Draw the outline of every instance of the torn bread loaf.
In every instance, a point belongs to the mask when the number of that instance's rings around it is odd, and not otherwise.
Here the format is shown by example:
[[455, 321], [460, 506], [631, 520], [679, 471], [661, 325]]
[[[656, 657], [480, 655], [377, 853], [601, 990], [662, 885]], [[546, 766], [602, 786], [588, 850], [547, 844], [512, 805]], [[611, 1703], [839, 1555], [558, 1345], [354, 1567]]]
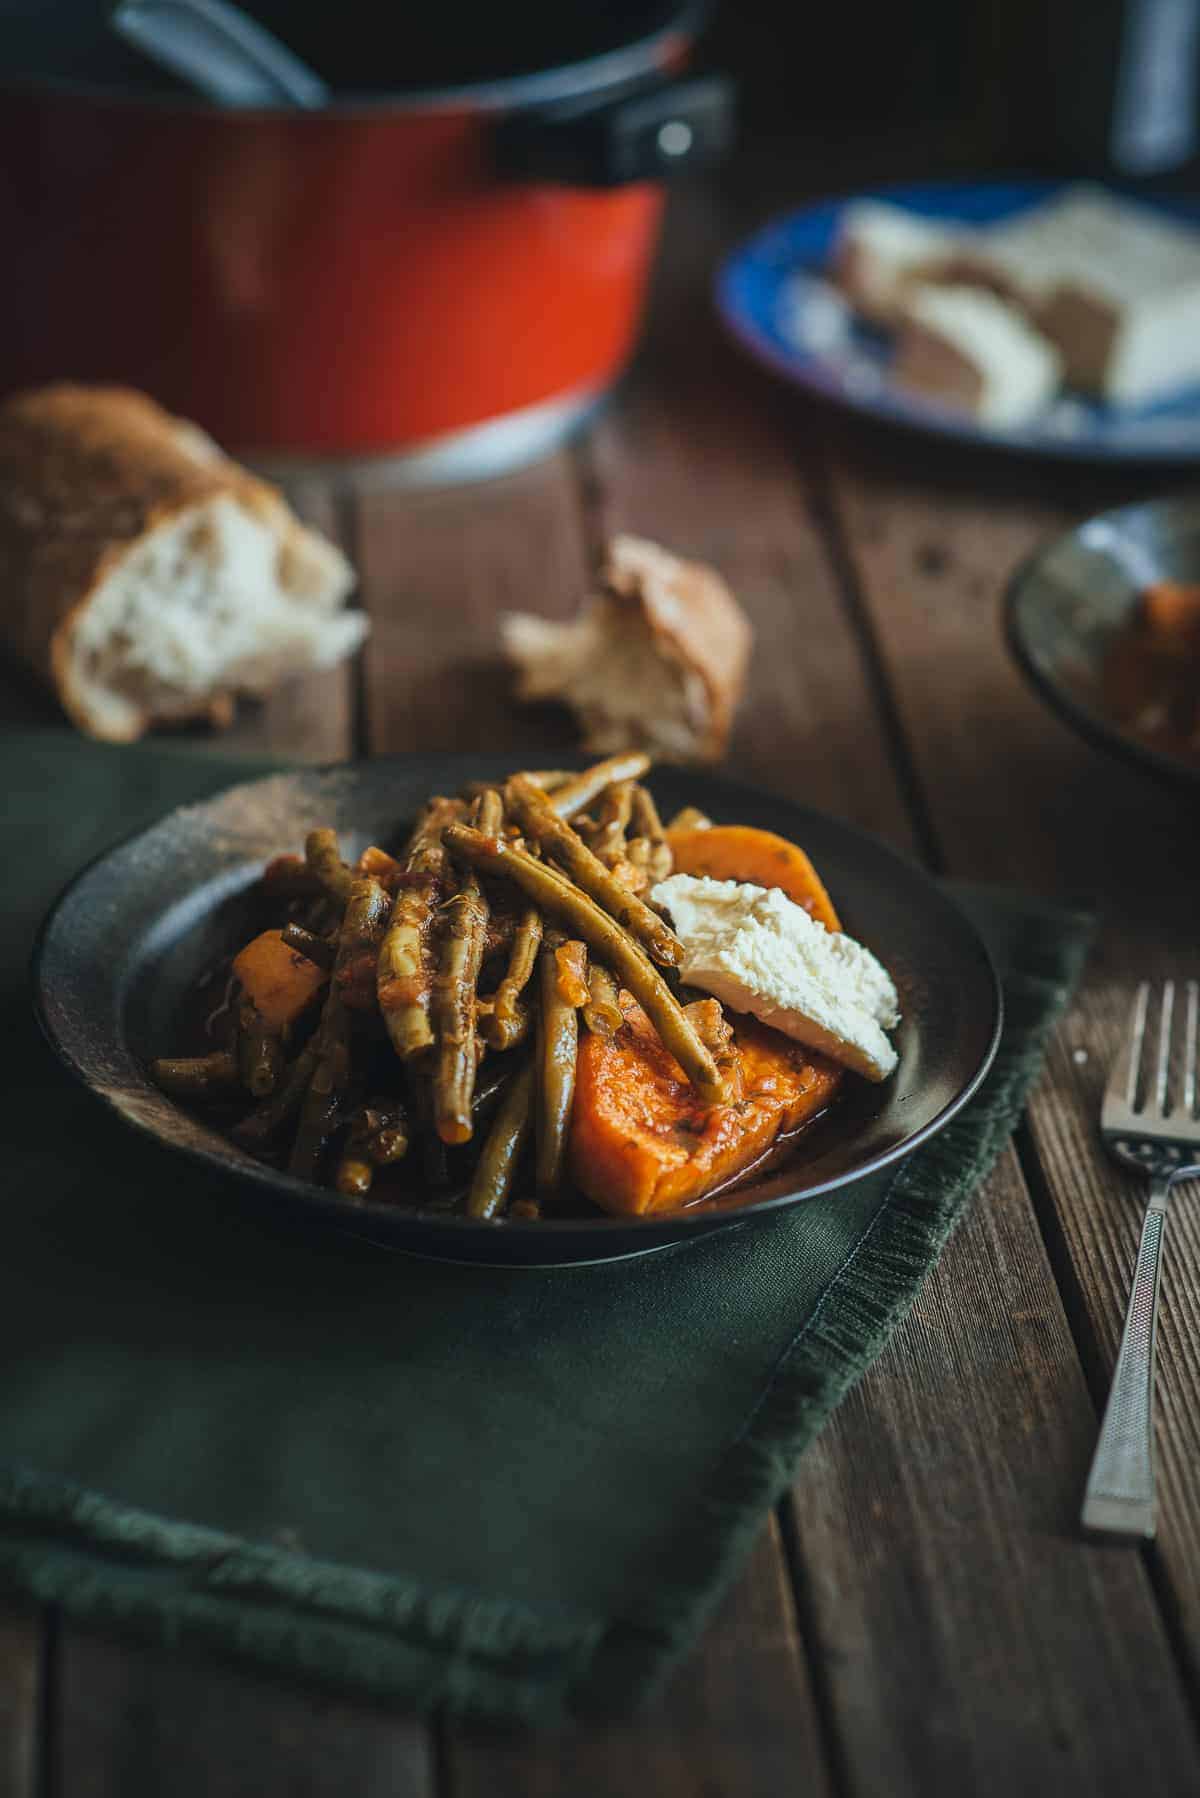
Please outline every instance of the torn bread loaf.
[[895, 385], [909, 392], [966, 411], [983, 424], [998, 429], [1018, 428], [1043, 412], [1056, 393], [1063, 371], [1060, 353], [1012, 307], [989, 292], [969, 287], [928, 287], [915, 292], [897, 329], [892, 375]]
[[587, 601], [578, 619], [565, 624], [527, 613], [506, 614], [501, 625], [505, 650], [518, 669], [517, 694], [523, 700], [560, 700], [572, 707], [581, 722], [586, 749], [599, 755], [639, 747], [676, 762], [713, 761], [723, 755], [742, 690], [752, 642], [751, 626], [719, 573], [701, 564], [683, 560], [650, 541], [619, 535], [609, 544], [599, 592]]
[[336, 662], [359, 646], [367, 628], [362, 614], [338, 610], [355, 578], [342, 552], [297, 520], [279, 493], [232, 462], [201, 431], [131, 390], [61, 385], [19, 394], [0, 407], [0, 640], [53, 689], [70, 717], [84, 732], [112, 741], [132, 741], [156, 723], [202, 718], [228, 724], [237, 692], [261, 695], [283, 678]]

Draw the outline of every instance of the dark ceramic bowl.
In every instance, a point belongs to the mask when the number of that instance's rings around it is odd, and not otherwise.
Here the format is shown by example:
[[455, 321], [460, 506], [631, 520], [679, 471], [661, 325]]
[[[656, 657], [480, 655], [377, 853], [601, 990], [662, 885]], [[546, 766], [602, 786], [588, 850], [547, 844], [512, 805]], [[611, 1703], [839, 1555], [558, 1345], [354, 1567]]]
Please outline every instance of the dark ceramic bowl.
[[266, 1167], [152, 1086], [144, 1070], [149, 1057], [179, 1051], [181, 1026], [200, 977], [246, 938], [250, 890], [267, 858], [301, 845], [308, 829], [331, 823], [354, 855], [370, 842], [393, 844], [426, 795], [511, 771], [514, 759], [465, 755], [397, 758], [267, 777], [175, 811], [96, 861], [60, 897], [42, 929], [35, 957], [36, 1002], [45, 1034], [68, 1068], [127, 1123], [262, 1199], [398, 1249], [447, 1259], [544, 1265], [616, 1258], [677, 1244], [753, 1215], [859, 1183], [907, 1155], [943, 1127], [977, 1088], [994, 1055], [1002, 1015], [997, 980], [972, 924], [925, 874], [874, 840], [802, 806], [708, 777], [676, 772], [656, 773], [652, 786], [665, 813], [697, 799], [717, 819], [767, 827], [802, 842], [820, 868], [849, 931], [874, 949], [896, 978], [905, 1015], [896, 1037], [901, 1063], [892, 1079], [879, 1087], [851, 1078], [826, 1117], [803, 1135], [787, 1165], [704, 1208], [636, 1220], [596, 1214], [491, 1223], [393, 1205], [358, 1203]]
[[1158, 750], [1125, 731], [1105, 710], [1102, 683], [1105, 658], [1114, 638], [1131, 623], [1141, 593], [1151, 584], [1164, 578], [1200, 583], [1200, 498], [1200, 494], [1140, 503], [1098, 515], [1034, 552], [1015, 573], [1005, 596], [1005, 624], [1010, 650], [1037, 692], [1064, 721], [1095, 746], [1175, 786], [1200, 786], [1200, 765]]

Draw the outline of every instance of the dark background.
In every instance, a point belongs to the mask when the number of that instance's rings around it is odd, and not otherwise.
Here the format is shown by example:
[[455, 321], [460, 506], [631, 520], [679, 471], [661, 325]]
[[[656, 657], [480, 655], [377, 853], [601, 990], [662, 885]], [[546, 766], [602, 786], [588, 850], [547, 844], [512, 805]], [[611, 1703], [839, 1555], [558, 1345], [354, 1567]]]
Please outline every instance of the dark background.
[[[1195, 40], [1180, 59], [1180, 20], [1200, 19], [1200, 7], [1143, 0], [920, 0], [908, 5], [846, 0], [815, 7], [770, 0], [726, 0], [716, 8], [705, 37], [704, 60], [737, 73], [742, 91], [742, 131], [802, 140], [817, 163], [823, 146], [841, 166], [854, 159], [854, 139], [869, 140], [876, 150], [888, 135], [928, 138], [930, 175], [947, 168], [1131, 176], [1114, 161], [1110, 142], [1119, 69], [1130, 61], [1140, 24], [1151, 67], [1145, 105], [1183, 105], [1194, 115], [1197, 77]], [[1200, 162], [1192, 155], [1141, 176], [1157, 185], [1196, 185]], [[800, 183], [807, 188], [822, 186], [816, 167]], [[1181, 76], [1163, 98], [1163, 74]]]
[[[742, 92], [742, 134], [755, 138], [786, 136], [805, 147], [807, 166], [798, 172], [797, 191], [820, 189], [822, 151], [843, 169], [856, 165], [858, 143], [885, 144], [892, 135], [925, 137], [927, 173], [962, 170], [1129, 175], [1112, 152], [1112, 125], [1121, 72], [1137, 71], [1138, 116], [1182, 116], [1195, 139], [1200, 0], [826, 0], [715, 0], [703, 36], [699, 64], [735, 74]], [[376, 94], [472, 81], [573, 60], [650, 33], [690, 7], [685, 0], [339, 0], [239, 0], [341, 91]], [[0, 0], [0, 73], [161, 88], [163, 75], [115, 39], [106, 22], [114, 0]], [[1200, 161], [1191, 145], [1140, 174], [1158, 184], [1191, 184], [1200, 176]]]

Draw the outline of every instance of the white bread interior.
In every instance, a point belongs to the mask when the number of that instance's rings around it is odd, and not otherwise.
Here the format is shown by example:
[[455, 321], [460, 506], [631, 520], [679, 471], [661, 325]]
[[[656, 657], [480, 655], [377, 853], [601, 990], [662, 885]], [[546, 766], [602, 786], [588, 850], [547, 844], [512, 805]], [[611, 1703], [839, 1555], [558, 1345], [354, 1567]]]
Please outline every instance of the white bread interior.
[[112, 741], [131, 741], [156, 723], [199, 717], [228, 723], [235, 693], [260, 695], [288, 676], [330, 665], [357, 648], [368, 629], [363, 614], [339, 610], [355, 579], [342, 551], [299, 522], [278, 492], [229, 460], [203, 432], [130, 390], [59, 385], [19, 395], [0, 408], [0, 638], [37, 674], [50, 681], [67, 713], [82, 730]]
[[243, 509], [231, 495], [218, 495], [165, 520], [130, 546], [97, 585], [71, 625], [62, 670], [65, 703], [78, 723], [111, 741], [140, 736], [149, 722], [169, 722], [208, 711], [215, 696], [238, 692], [260, 697], [295, 674], [332, 665], [360, 646], [367, 631], [363, 613], [336, 610], [354, 578], [340, 551], [309, 532], [280, 535], [278, 525]]
[[609, 545], [599, 593], [591, 596], [576, 619], [565, 624], [527, 613], [506, 614], [501, 621], [503, 645], [518, 671], [517, 694], [522, 700], [562, 700], [577, 713], [586, 749], [600, 755], [638, 747], [675, 762], [711, 761], [723, 755], [743, 685], [752, 639], [749, 623], [722, 578], [713, 569], [683, 560], [648, 540], [619, 535]]

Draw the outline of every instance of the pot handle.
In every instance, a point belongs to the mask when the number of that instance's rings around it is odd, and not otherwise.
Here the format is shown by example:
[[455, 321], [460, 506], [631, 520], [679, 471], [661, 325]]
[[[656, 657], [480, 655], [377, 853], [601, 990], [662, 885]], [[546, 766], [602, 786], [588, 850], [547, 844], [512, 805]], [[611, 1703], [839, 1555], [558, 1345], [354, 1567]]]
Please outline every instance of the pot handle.
[[681, 169], [704, 166], [722, 158], [731, 146], [734, 126], [734, 84], [723, 74], [685, 79], [662, 79], [599, 98], [585, 96], [545, 108], [512, 113], [495, 126], [493, 149], [499, 171], [521, 179], [600, 188], [660, 180]]

